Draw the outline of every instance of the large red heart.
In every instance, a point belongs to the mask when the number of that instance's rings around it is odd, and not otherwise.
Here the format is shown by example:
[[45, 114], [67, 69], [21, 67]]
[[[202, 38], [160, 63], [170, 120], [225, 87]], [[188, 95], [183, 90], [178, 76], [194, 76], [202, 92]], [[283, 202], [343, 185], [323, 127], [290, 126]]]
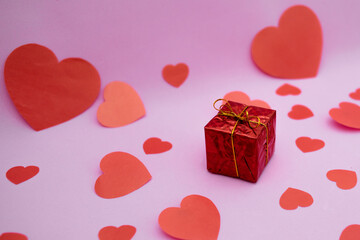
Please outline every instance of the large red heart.
[[284, 209], [288, 210], [292, 210], [296, 209], [300, 206], [301, 207], [308, 207], [313, 204], [313, 199], [311, 195], [309, 193], [302, 191], [298, 189], [292, 188], [289, 187], [282, 195], [279, 202], [280, 206]]
[[303, 105], [294, 105], [292, 108], [292, 109], [288, 114], [289, 117], [296, 120], [300, 120], [312, 117], [314, 115], [311, 110], [307, 107]]
[[189, 69], [187, 65], [183, 63], [179, 63], [176, 65], [175, 66], [170, 64], [165, 66], [162, 71], [162, 75], [165, 81], [167, 82], [171, 85], [175, 87], [180, 87], [189, 75]]
[[320, 63], [322, 48], [322, 32], [320, 23], [314, 12], [306, 6], [294, 6], [287, 9], [280, 18], [278, 27], [267, 27], [257, 33], [252, 43], [251, 51], [252, 57], [256, 65], [264, 72], [274, 77], [295, 79], [313, 77], [317, 75], [318, 69]]
[[19, 184], [25, 181], [30, 179], [39, 173], [39, 168], [36, 166], [29, 166], [25, 167], [21, 166], [17, 166], [12, 168], [7, 171], [6, 176], [8, 180], [15, 184]]
[[138, 94], [131, 86], [124, 82], [115, 81], [110, 83], [105, 87], [104, 92], [104, 96], [105, 102], [100, 105], [97, 112], [97, 118], [100, 123], [104, 126], [109, 127], [118, 127], [126, 125], [131, 123], [137, 120], [145, 115], [145, 108], [143, 102]]
[[276, 90], [276, 94], [281, 95], [279, 96], [294, 95], [298, 95], [302, 92], [301, 91], [299, 88], [292, 85], [286, 83], [281, 86]]
[[144, 152], [147, 154], [153, 154], [166, 152], [172, 148], [172, 144], [171, 143], [166, 141], [163, 141], [159, 138], [153, 137], [146, 140], [143, 145]]
[[109, 199], [110, 198], [115, 198], [123, 196], [128, 194], [138, 189], [148, 182], [151, 178], [151, 176], [147, 169], [142, 162], [132, 155], [128, 153], [122, 152], [113, 152], [108, 154], [101, 160], [100, 167], [104, 174], [99, 177], [96, 181], [95, 186], [95, 191], [98, 196]]
[[233, 101], [241, 103], [248, 105], [256, 106], [270, 109], [269, 103], [268, 105], [265, 101], [259, 100], [250, 100], [250, 98], [246, 93], [239, 91], [233, 91], [228, 93], [222, 98], [229, 101]]
[[296, 144], [299, 149], [304, 153], [316, 151], [324, 147], [325, 145], [324, 141], [323, 141], [319, 139], [312, 139], [309, 137], [300, 137], [296, 139]]
[[340, 124], [351, 128], [360, 129], [360, 106], [357, 105], [353, 103], [347, 102], [342, 102], [339, 104], [340, 108], [334, 108], [329, 111], [331, 118]]
[[128, 225], [123, 225], [118, 228], [117, 228], [113, 226], [109, 226], [102, 228], [99, 232], [98, 237], [99, 235], [99, 240], [130, 240], [134, 236], [136, 232], [136, 228], [132, 226]]
[[24, 235], [19, 233], [7, 232], [9, 233], [5, 233], [1, 234], [0, 239], [1, 240], [28, 240], [28, 238]]
[[348, 170], [338, 169], [334, 169], [336, 170], [331, 170], [327, 172], [327, 178], [331, 181], [336, 182], [336, 185], [340, 188], [345, 190], [350, 189], [351, 189], [356, 186], [357, 181], [357, 177], [356, 172]]
[[82, 59], [76, 58], [71, 58], [65, 59], [59, 62], [53, 52], [46, 47], [35, 44], [28, 44], [16, 48], [8, 57], [5, 64], [4, 74], [6, 86], [10, 96], [18, 111], [21, 115], [32, 128], [37, 131], [65, 122], [75, 117], [83, 112], [90, 107], [97, 97], [100, 89], [100, 78], [95, 68], [89, 63]]
[[220, 215], [216, 207], [212, 201], [205, 197], [198, 195], [191, 195], [186, 197], [182, 200], [180, 208], [173, 207], [163, 210], [159, 216], [159, 224], [162, 230], [171, 236], [180, 239], [203, 239], [210, 240], [217, 239], [220, 227]]
[[354, 224], [346, 227], [341, 234], [339, 240], [359, 240], [360, 238], [360, 225], [356, 224]]

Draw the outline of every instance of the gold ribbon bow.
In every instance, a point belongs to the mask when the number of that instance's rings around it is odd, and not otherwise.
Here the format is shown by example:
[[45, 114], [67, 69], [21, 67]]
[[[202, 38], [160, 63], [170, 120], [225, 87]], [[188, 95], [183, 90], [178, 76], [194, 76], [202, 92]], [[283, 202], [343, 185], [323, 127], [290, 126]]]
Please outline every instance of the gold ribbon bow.
[[[232, 130], [231, 135], [231, 141], [233, 154], [233, 158], [236, 171], [237, 177], [239, 177], [239, 172], [236, 160], [236, 157], [234, 143], [234, 133], [237, 126], [240, 121], [246, 122], [251, 129], [257, 128], [260, 125], [264, 126], [266, 130], [266, 165], [268, 162], [268, 129], [266, 125], [267, 124], [261, 123], [260, 117], [256, 116], [249, 115], [248, 111], [246, 109], [248, 108], [247, 104], [240, 114], [235, 113], [232, 108], [228, 101], [225, 99], [218, 99], [213, 103], [213, 107], [218, 111], [218, 115], [233, 117], [237, 119], [237, 120]], [[218, 109], [215, 105], [218, 101], [222, 101], [226, 103], [223, 103]], [[225, 111], [221, 108], [226, 105], [229, 110]], [[250, 169], [251, 168], [249, 168], [251, 175], [254, 177]], [[253, 121], [254, 118], [258, 119], [256, 120], [258, 121]], [[251, 125], [256, 123], [256, 126]]]

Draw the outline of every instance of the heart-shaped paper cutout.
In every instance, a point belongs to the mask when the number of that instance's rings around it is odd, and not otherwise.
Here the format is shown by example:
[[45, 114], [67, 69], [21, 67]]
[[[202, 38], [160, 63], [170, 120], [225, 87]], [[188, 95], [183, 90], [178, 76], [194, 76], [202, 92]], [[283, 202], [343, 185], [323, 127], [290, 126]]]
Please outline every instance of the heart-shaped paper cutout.
[[356, 172], [348, 170], [338, 169], [334, 169], [336, 170], [331, 170], [327, 172], [327, 178], [331, 181], [336, 182], [337, 187], [338, 187], [345, 190], [351, 189], [356, 186], [357, 181], [357, 177]]
[[313, 116], [314, 116], [313, 112], [307, 107], [303, 105], [295, 105], [291, 108], [293, 109], [288, 113], [288, 115], [291, 119], [300, 120], [312, 117]]
[[360, 88], [356, 89], [356, 91], [349, 94], [350, 97], [355, 100], [360, 100]]
[[128, 225], [123, 225], [118, 228], [117, 228], [113, 226], [108, 226], [101, 229], [98, 234], [99, 240], [130, 240], [134, 236], [136, 232], [136, 228], [132, 226]]
[[250, 100], [249, 96], [245, 93], [240, 91], [234, 91], [226, 94], [223, 98], [229, 101], [232, 101], [242, 103], [248, 105], [256, 106], [270, 109], [270, 106], [265, 102], [261, 100]]
[[320, 23], [317, 17], [313, 11], [307, 7], [298, 5], [288, 8], [281, 16], [278, 27], [267, 27], [258, 32], [253, 40], [251, 50], [252, 57], [258, 68], [267, 74], [274, 77], [283, 78], [295, 79], [313, 77], [317, 75], [321, 57], [322, 47], [322, 32]]
[[214, 203], [208, 198], [198, 195], [191, 195], [186, 197], [182, 200], [180, 208], [172, 207], [163, 210], [159, 216], [159, 224], [162, 230], [171, 236], [180, 239], [204, 239], [208, 240], [217, 239], [220, 227], [220, 215]]
[[296, 144], [299, 149], [304, 153], [311, 152], [319, 150], [325, 146], [325, 142], [319, 139], [312, 139], [309, 137], [300, 137], [296, 139]]
[[299, 88], [292, 85], [286, 83], [281, 86], [276, 90], [276, 94], [281, 96], [294, 95], [298, 95], [302, 92], [301, 91]]
[[9, 233], [5, 233], [1, 234], [0, 239], [1, 240], [28, 240], [28, 238], [24, 235], [19, 233], [7, 232]]
[[301, 207], [308, 207], [313, 204], [313, 200], [312, 196], [308, 193], [298, 189], [292, 188], [289, 187], [282, 195], [279, 202], [281, 207], [286, 210], [292, 210], [296, 209], [300, 206]]
[[19, 184], [30, 179], [39, 173], [39, 168], [36, 166], [29, 166], [25, 167], [21, 166], [17, 166], [12, 168], [7, 171], [6, 176], [8, 180], [15, 184]]
[[128, 194], [138, 189], [151, 180], [151, 176], [144, 164], [131, 154], [124, 152], [113, 152], [108, 154], [101, 160], [100, 167], [103, 173], [97, 180], [95, 184], [95, 191], [97, 195], [103, 198], [107, 198], [107, 199], [120, 197]]
[[360, 225], [356, 224], [354, 224], [346, 227], [341, 234], [339, 240], [359, 240], [360, 238]]
[[7, 89], [12, 100], [19, 113], [32, 128], [37, 131], [62, 123], [71, 119], [82, 113], [91, 106], [99, 94], [100, 86], [100, 78], [98, 72], [91, 64], [84, 60], [79, 58], [71, 58], [65, 59], [59, 62], [53, 52], [46, 47], [35, 44], [28, 44], [16, 48], [8, 57], [5, 64], [4, 75]]
[[339, 104], [340, 108], [332, 108], [329, 112], [330, 115], [332, 119], [340, 124], [351, 128], [360, 129], [360, 106], [357, 105], [353, 103], [347, 102], [342, 102]]
[[145, 115], [145, 108], [143, 102], [138, 94], [131, 86], [124, 82], [115, 81], [110, 83], [105, 87], [104, 92], [104, 97], [105, 101], [99, 106], [97, 113], [97, 119], [103, 126], [108, 127], [118, 127], [126, 125], [131, 123], [137, 120]]
[[146, 140], [143, 145], [144, 152], [147, 154], [154, 154], [166, 152], [172, 148], [172, 144], [171, 143], [166, 141], [163, 141], [159, 138], [153, 137]]
[[187, 65], [183, 63], [179, 63], [176, 65], [175, 66], [170, 64], [165, 66], [162, 71], [162, 75], [165, 81], [171, 85], [175, 87], [180, 87], [187, 78], [189, 74], [189, 69]]

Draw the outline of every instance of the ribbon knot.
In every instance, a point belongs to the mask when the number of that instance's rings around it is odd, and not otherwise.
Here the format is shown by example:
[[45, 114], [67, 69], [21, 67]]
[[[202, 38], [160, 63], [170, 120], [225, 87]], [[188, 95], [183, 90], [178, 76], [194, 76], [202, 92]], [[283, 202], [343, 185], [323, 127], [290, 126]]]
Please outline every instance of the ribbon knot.
[[[231, 141], [233, 154], [233, 158], [236, 171], [237, 177], [239, 177], [239, 172], [237, 164], [235, 151], [234, 140], [234, 133], [237, 126], [239, 122], [246, 122], [248, 125], [250, 129], [252, 129], [254, 133], [255, 133], [253, 129], [256, 128], [261, 125], [265, 127], [266, 131], [266, 165], [268, 162], [268, 129], [266, 125], [267, 124], [261, 123], [260, 117], [249, 115], [249, 114], [247, 110], [246, 109], [248, 108], [247, 104], [240, 114], [234, 112], [229, 102], [225, 99], [218, 99], [213, 103], [213, 107], [218, 111], [218, 115], [233, 117], [237, 119], [237, 120], [232, 130], [231, 135]], [[223, 101], [224, 103], [218, 108], [215, 106], [218, 101]], [[245, 159], [245, 162], [253, 178], [254, 178], [253, 174], [248, 164]], [[223, 110], [224, 105], [225, 106], [229, 109], [227, 110]], [[256, 120], [258, 121], [253, 121], [254, 118], [258, 119]], [[256, 124], [256, 126], [250, 125], [252, 124]]]
[[[225, 99], [218, 99], [213, 103], [213, 107], [218, 111], [218, 115], [228, 116], [229, 117], [233, 117], [240, 121], [246, 122], [251, 129], [257, 128], [260, 125], [262, 125], [260, 118], [258, 116], [254, 116], [250, 115], [249, 114], [247, 110], [248, 106], [245, 106], [241, 113], [237, 114], [232, 108], [228, 101]], [[226, 103], [224, 103], [218, 108], [215, 106], [218, 101], [222, 101]], [[224, 111], [222, 108], [225, 106], [229, 109]], [[250, 119], [254, 119], [255, 117], [257, 120], [258, 121], [253, 121]], [[256, 126], [252, 126], [251, 123], [256, 124]], [[235, 129], [236, 126], [233, 128]], [[235, 124], [237, 125], [238, 123]]]

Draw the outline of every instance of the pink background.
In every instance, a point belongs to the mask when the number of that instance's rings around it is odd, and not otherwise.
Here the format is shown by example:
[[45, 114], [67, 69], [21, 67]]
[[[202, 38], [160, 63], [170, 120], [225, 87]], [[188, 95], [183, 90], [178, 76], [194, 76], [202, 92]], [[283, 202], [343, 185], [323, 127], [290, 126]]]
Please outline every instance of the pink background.
[[[328, 111], [342, 101], [360, 102], [349, 98], [348, 94], [360, 86], [360, 5], [358, 1], [300, 1], [316, 13], [322, 25], [324, 44], [319, 73], [315, 78], [299, 80], [282, 80], [267, 76], [256, 68], [250, 57], [250, 44], [256, 33], [264, 27], [277, 24], [279, 17], [286, 8], [299, 3], [295, 1], [184, 0], [178, 1], [161, 0], [105, 1], [11, 1], [2, 0], [0, 4], [0, 64], [3, 68], [7, 56], [17, 47], [27, 43], [36, 43], [49, 47], [60, 60], [70, 57], [80, 57], [92, 63], [100, 73], [102, 90], [111, 80], [128, 82], [141, 96], [147, 111], [146, 117], [128, 126], [110, 129], [101, 126], [96, 119], [96, 110], [103, 100], [102, 91], [93, 106], [73, 120], [39, 132], [32, 130], [18, 114], [7, 93], [2, 74], [0, 88], [0, 232], [20, 232], [36, 240], [96, 239], [100, 229], [106, 226], [133, 225], [138, 229], [133, 239], [170, 239], [158, 226], [157, 219], [161, 211], [167, 207], [178, 206], [184, 197], [191, 194], [199, 194], [210, 198], [218, 208], [221, 215], [220, 239], [244, 239], [249, 240], [272, 239], [338, 239], [343, 229], [350, 224], [360, 224], [360, 185], [347, 191], [339, 189], [325, 177], [328, 170], [340, 168], [360, 172], [359, 132], [336, 124], [329, 116]], [[216, 114], [211, 102], [231, 91], [243, 91], [253, 99], [262, 99], [277, 111], [277, 140], [275, 154], [257, 184], [208, 173], [206, 169], [203, 126]], [[140, 158], [154, 178], [142, 188], [124, 197], [109, 200], [98, 197], [94, 191], [94, 184], [100, 173], [99, 165], [101, 158], [112, 151], [124, 151]], [[279, 197], [289, 186], [309, 192], [315, 198], [312, 206], [289, 211], [279, 207]], [[190, 69], [190, 76], [180, 88], [169, 86], [160, 75], [164, 65], [186, 62]], [[9, 182], [5, 176], [7, 169], [18, 166], [36, 165], [41, 169], [37, 176], [19, 185]], [[159, 137], [172, 143], [174, 148], [165, 153], [146, 156], [141, 146], [148, 137]], [[322, 150], [304, 154], [295, 146], [295, 139], [301, 136], [323, 139], [326, 144]], [[304, 120], [290, 120], [287, 115], [294, 104], [306, 104], [314, 113], [314, 117]], [[302, 89], [302, 95], [282, 97], [275, 94], [275, 90], [284, 83], [290, 83]]]

